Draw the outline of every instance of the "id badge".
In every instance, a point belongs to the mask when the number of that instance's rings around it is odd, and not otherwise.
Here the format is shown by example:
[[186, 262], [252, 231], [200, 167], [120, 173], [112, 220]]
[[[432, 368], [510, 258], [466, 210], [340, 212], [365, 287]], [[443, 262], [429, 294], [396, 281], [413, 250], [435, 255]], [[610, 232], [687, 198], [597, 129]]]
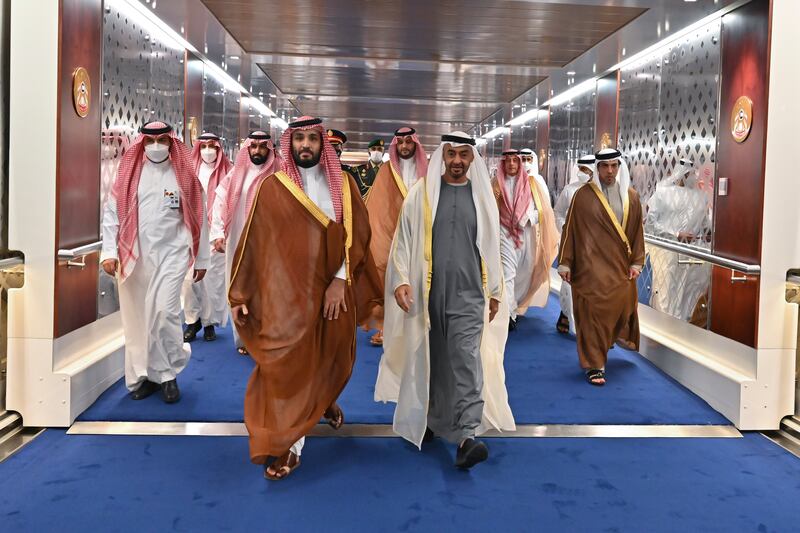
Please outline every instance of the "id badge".
[[180, 195], [178, 191], [169, 191], [165, 189], [164, 192], [164, 202], [165, 206], [171, 209], [180, 209]]

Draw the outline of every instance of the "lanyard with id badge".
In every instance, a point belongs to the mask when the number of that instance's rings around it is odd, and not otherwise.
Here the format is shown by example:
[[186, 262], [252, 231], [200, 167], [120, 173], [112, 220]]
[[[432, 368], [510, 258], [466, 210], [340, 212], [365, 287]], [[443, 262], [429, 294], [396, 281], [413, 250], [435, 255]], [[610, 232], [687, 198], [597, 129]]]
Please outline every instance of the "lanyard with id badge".
[[173, 209], [180, 209], [180, 195], [179, 191], [169, 191], [165, 189], [164, 192], [164, 206]]

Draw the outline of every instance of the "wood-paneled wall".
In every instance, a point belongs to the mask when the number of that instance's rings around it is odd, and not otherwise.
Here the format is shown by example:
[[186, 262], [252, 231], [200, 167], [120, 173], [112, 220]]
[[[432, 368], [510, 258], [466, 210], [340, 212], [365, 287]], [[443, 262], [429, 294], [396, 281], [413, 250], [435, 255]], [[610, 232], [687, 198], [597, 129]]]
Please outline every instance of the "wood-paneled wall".
[[[57, 226], [56, 249], [67, 249], [97, 241], [100, 237], [100, 140], [102, 96], [101, 84], [103, 5], [102, 0], [60, 0], [59, 27], [60, 39], [56, 185], [57, 191]], [[55, 308], [54, 335], [58, 337], [94, 321], [97, 315], [98, 254], [86, 257], [86, 268], [72, 267], [62, 264], [57, 267], [55, 278]], [[91, 81], [90, 110], [88, 116], [82, 118], [76, 113], [73, 103], [73, 73], [77, 67], [83, 67], [88, 71]]]
[[[721, 88], [716, 158], [717, 187], [714, 210], [713, 250], [715, 254], [748, 263], [759, 264], [761, 257], [761, 235], [763, 212], [764, 164], [766, 137], [769, 66], [770, 0], [754, 0], [744, 6], [724, 16], [722, 22]], [[758, 346], [757, 327], [758, 279], [749, 275], [745, 281], [735, 281], [736, 278], [745, 278], [743, 274], [715, 267], [712, 278], [710, 323], [712, 331], [754, 347]], [[753, 102], [752, 126], [749, 136], [743, 143], [737, 143], [731, 135], [731, 113], [737, 98], [747, 95]], [[727, 177], [728, 185], [728, 196], [718, 196], [718, 183]]]

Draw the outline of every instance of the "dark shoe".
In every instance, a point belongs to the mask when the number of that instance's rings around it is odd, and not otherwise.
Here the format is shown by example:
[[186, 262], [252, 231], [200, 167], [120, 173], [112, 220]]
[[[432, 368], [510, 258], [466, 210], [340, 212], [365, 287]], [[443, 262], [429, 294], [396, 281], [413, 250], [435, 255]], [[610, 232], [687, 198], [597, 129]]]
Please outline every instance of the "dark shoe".
[[204, 327], [204, 341], [212, 341], [216, 340], [217, 336], [216, 337], [215, 329], [213, 325], [209, 326]]
[[131, 398], [134, 400], [141, 400], [151, 395], [160, 389], [160, 385], [147, 380], [145, 380], [140, 384], [138, 388], [130, 393]]
[[569, 318], [562, 312], [561, 312], [558, 320], [556, 326], [557, 331], [562, 334], [568, 334], [570, 326], [569, 322]]
[[429, 443], [433, 441], [435, 437], [435, 435], [433, 431], [428, 427], [426, 427], [426, 429], [422, 442], [425, 443]]
[[164, 402], [169, 404], [177, 402], [180, 398], [180, 392], [177, 383], [177, 379], [172, 379], [174, 380], [167, 381], [161, 384], [162, 396]]
[[192, 324], [187, 324], [184, 329], [184, 333], [183, 336], [184, 342], [190, 342], [194, 340], [197, 334], [202, 328], [201, 321], [199, 320]]
[[455, 463], [456, 468], [468, 469], [481, 462], [485, 461], [488, 457], [488, 447], [481, 441], [471, 438], [466, 440], [462, 446], [458, 448]]
[[515, 331], [517, 327], [517, 325], [516, 321], [514, 318], [510, 317], [509, 318], [508, 332]]
[[606, 382], [604, 370], [600, 369], [589, 369], [584, 372], [587, 380], [591, 385], [598, 386], [605, 386]]

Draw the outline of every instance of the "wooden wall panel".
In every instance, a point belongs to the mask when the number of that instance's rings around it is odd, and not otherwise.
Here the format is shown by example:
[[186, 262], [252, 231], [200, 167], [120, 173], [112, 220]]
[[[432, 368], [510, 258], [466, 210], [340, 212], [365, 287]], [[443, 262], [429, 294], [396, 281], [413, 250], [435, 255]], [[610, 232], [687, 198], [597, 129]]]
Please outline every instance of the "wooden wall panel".
[[[769, 0], [754, 0], [722, 18], [722, 32], [721, 87], [716, 168], [717, 179], [728, 178], [728, 196], [716, 196], [714, 212], [714, 234], [713, 249], [716, 254], [749, 263], [758, 263], [760, 259], [760, 242], [763, 200], [764, 158], [766, 135], [769, 55]], [[730, 117], [735, 101], [741, 96], [748, 96], [753, 102], [752, 130], [745, 143], [737, 143], [731, 135]]]
[[615, 72], [597, 80], [597, 91], [595, 121], [595, 150], [598, 151], [603, 148], [616, 148], [618, 140], [619, 83], [619, 71]]
[[[739, 272], [735, 272], [725, 268], [714, 266], [712, 272], [712, 286], [710, 304], [710, 329], [719, 334], [752, 347], [756, 347], [757, 335], [759, 280], [757, 276], [746, 276]], [[746, 277], [746, 281], [736, 281]]]
[[[764, 157], [766, 137], [769, 64], [770, 0], [754, 0], [744, 6], [724, 16], [722, 22], [722, 44], [720, 101], [716, 159], [716, 181], [712, 251], [718, 255], [753, 264], [760, 264], [764, 177]], [[711, 330], [753, 347], [757, 346], [757, 323], [758, 281], [751, 277], [745, 282], [731, 282], [730, 270], [715, 267], [712, 277], [711, 298]], [[753, 102], [752, 127], [748, 138], [742, 143], [736, 143], [731, 134], [731, 112], [739, 96], [748, 96]], [[728, 196], [718, 196], [719, 180], [728, 179]]]
[[[57, 202], [57, 249], [71, 248], [99, 240], [100, 197], [100, 142], [102, 95], [101, 81], [103, 6], [102, 0], [60, 0], [59, 88], [58, 101], [56, 190]], [[94, 321], [97, 315], [97, 254], [88, 258], [86, 268], [78, 268], [61, 265], [56, 269], [55, 286], [55, 318], [54, 335], [58, 337]], [[73, 103], [73, 73], [77, 67], [83, 67], [88, 71], [91, 81], [90, 110], [88, 116], [82, 118], [76, 113]]]

